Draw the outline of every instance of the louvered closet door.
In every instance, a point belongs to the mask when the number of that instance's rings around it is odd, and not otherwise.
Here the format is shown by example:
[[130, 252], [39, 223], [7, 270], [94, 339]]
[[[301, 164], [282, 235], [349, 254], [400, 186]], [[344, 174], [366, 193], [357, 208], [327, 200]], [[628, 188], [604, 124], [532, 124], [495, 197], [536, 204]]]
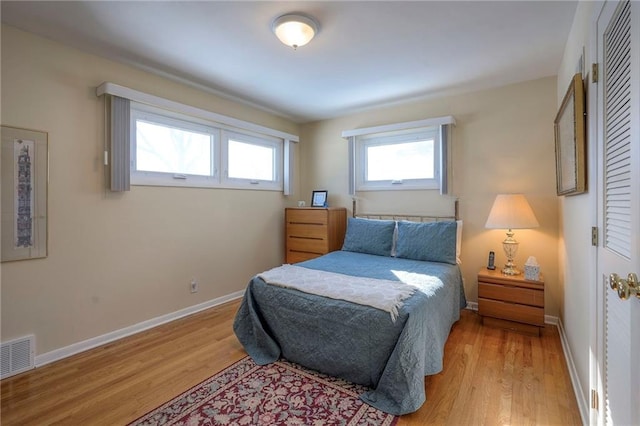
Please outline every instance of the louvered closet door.
[[639, 211], [640, 193], [639, 157], [640, 73], [638, 13], [640, 2], [607, 2], [598, 21], [598, 53], [602, 74], [598, 87], [598, 112], [599, 123], [598, 140], [599, 166], [598, 175], [599, 219], [603, 240], [598, 250], [598, 275], [603, 286], [600, 292], [604, 304], [602, 338], [604, 360], [599, 360], [604, 369], [602, 376], [603, 394], [600, 408], [599, 423], [618, 425], [640, 425], [640, 299], [621, 300], [616, 292], [609, 288], [609, 277], [613, 272], [626, 279], [630, 272], [639, 273], [640, 219]]

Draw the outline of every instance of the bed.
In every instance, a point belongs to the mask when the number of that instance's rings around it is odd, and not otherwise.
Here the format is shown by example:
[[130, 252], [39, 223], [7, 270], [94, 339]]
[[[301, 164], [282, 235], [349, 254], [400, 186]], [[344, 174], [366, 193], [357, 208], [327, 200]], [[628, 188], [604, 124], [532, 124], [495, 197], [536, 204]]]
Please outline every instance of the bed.
[[[416, 411], [425, 401], [424, 376], [441, 372], [445, 345], [452, 325], [459, 319], [460, 311], [466, 304], [460, 269], [457, 263], [456, 248], [459, 244], [460, 221], [419, 222], [358, 218], [349, 218], [343, 249], [320, 257], [293, 265], [285, 265], [257, 275], [250, 281], [234, 322], [234, 330], [239, 340], [255, 362], [262, 365], [273, 362], [281, 357], [309, 368], [356, 383], [368, 386], [371, 390], [359, 396], [363, 401], [383, 411], [398, 415]], [[354, 300], [342, 295], [349, 293], [366, 300]], [[372, 295], [388, 291], [380, 297]]]

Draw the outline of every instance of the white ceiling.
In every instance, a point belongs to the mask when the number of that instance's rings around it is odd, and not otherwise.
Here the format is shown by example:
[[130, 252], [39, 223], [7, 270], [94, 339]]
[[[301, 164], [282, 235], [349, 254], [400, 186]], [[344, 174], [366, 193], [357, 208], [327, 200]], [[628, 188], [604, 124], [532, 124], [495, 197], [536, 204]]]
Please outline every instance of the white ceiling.
[[[1, 1], [2, 22], [101, 56], [132, 65], [252, 104], [300, 122], [329, 118], [377, 106], [492, 87], [554, 75], [558, 69], [577, 3], [573, 1], [385, 1], [307, 1], [149, 2], [135, 1], [105, 2], [99, 1], [61, 2]], [[320, 32], [313, 41], [295, 51], [280, 43], [270, 30], [271, 22], [279, 15], [295, 11], [311, 14], [320, 22]]]

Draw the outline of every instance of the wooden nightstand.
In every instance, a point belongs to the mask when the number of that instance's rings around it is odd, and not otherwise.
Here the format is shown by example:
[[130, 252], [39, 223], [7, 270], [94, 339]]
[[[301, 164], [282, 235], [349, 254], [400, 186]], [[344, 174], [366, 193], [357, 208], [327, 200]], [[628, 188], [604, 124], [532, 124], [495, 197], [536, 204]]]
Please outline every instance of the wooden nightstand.
[[505, 275], [499, 270], [489, 270], [483, 267], [478, 274], [478, 311], [482, 318], [483, 324], [497, 326], [534, 335], [539, 335], [541, 327], [544, 327], [544, 280], [542, 273], [537, 281], [526, 280], [523, 274], [512, 276]]

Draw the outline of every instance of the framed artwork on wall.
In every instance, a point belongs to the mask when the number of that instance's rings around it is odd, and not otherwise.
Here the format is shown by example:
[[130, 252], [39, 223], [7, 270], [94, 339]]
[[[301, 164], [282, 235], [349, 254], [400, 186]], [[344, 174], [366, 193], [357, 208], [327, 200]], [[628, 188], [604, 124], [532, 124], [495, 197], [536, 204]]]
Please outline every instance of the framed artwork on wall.
[[572, 195], [586, 192], [586, 157], [585, 122], [585, 100], [583, 82], [581, 73], [577, 73], [573, 77], [554, 122], [557, 188], [557, 195]]
[[47, 257], [47, 214], [48, 180], [48, 134], [44, 132], [1, 125], [2, 175], [1, 192], [2, 199], [1, 210], [2, 252], [1, 261], [9, 261]]
[[326, 207], [327, 203], [328, 191], [324, 190], [315, 190], [312, 192], [312, 196], [311, 207]]

